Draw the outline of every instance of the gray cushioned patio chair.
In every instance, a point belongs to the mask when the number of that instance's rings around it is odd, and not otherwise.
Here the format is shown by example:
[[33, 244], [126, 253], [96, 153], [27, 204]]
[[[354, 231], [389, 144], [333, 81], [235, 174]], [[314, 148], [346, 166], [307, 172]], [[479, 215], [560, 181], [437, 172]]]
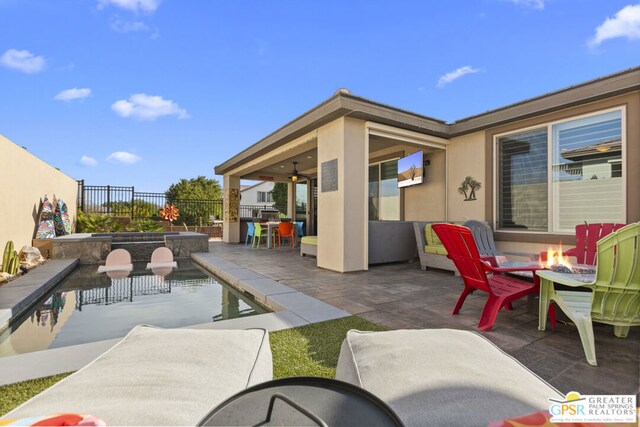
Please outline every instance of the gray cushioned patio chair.
[[474, 220], [468, 220], [462, 224], [471, 230], [473, 236], [478, 250], [481, 256], [488, 256], [492, 257], [510, 255], [524, 257], [534, 261], [539, 259], [539, 254], [523, 252], [511, 251], [500, 252], [496, 247], [491, 228], [485, 222]]

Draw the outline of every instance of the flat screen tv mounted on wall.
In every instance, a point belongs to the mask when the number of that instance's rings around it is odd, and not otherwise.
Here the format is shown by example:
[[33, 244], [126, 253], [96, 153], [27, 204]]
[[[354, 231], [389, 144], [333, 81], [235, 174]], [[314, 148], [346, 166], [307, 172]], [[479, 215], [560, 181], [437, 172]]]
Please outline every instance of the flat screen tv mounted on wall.
[[424, 171], [423, 154], [422, 150], [398, 160], [398, 187], [400, 188], [420, 184], [423, 182]]

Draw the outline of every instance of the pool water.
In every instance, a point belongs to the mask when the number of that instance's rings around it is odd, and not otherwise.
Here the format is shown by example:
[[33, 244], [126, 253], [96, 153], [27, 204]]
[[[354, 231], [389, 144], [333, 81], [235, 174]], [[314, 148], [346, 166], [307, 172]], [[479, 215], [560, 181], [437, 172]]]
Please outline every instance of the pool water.
[[166, 328], [187, 326], [265, 313], [267, 310], [210, 274], [190, 260], [178, 261], [178, 267], [164, 277], [158, 276], [145, 269], [145, 264], [134, 264], [134, 269], [127, 278], [111, 279], [105, 275], [97, 273], [97, 265], [80, 266], [32, 309], [0, 335], [0, 357], [109, 339], [123, 337], [137, 324], [146, 324]]

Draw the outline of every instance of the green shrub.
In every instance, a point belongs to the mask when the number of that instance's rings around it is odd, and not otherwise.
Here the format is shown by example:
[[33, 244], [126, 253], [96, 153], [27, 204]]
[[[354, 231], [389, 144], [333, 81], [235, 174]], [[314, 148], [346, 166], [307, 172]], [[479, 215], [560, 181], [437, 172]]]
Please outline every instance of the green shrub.
[[121, 230], [121, 225], [111, 215], [95, 214], [87, 214], [81, 211], [78, 212], [76, 231], [80, 233], [104, 233], [117, 232]]
[[132, 222], [125, 227], [125, 230], [131, 232], [161, 232], [165, 229], [158, 223], [151, 220], [143, 220], [139, 219]]
[[[155, 216], [158, 216], [161, 206], [155, 204], [144, 200], [136, 199], [133, 202], [134, 216], [135, 218], [148, 219]], [[109, 203], [105, 203], [101, 206], [104, 208], [108, 208], [108, 212], [116, 216], [131, 217], [131, 213], [132, 205], [130, 201], [114, 201]]]

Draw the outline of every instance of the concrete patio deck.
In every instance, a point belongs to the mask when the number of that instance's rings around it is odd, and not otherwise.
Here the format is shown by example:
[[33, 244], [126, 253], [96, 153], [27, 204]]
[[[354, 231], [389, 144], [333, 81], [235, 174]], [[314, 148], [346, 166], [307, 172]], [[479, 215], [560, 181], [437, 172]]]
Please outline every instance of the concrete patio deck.
[[[341, 274], [317, 268], [315, 258], [299, 256], [299, 248], [254, 249], [240, 245], [210, 242], [210, 252], [220, 257], [269, 277], [278, 282], [390, 329], [417, 328], [449, 328], [475, 331], [487, 294], [476, 293], [469, 296], [459, 315], [449, 315], [462, 289], [462, 280], [450, 273], [438, 271], [421, 271], [418, 263], [404, 263], [373, 266], [366, 272]], [[594, 324], [598, 368], [590, 366], [586, 361], [578, 333], [574, 326], [559, 323], [554, 330], [538, 331], [538, 298], [525, 298], [513, 304], [514, 311], [501, 310], [493, 330], [481, 333], [564, 393], [575, 390], [583, 394], [638, 394], [640, 382], [640, 328], [632, 328], [627, 339], [615, 338], [612, 325]]]

